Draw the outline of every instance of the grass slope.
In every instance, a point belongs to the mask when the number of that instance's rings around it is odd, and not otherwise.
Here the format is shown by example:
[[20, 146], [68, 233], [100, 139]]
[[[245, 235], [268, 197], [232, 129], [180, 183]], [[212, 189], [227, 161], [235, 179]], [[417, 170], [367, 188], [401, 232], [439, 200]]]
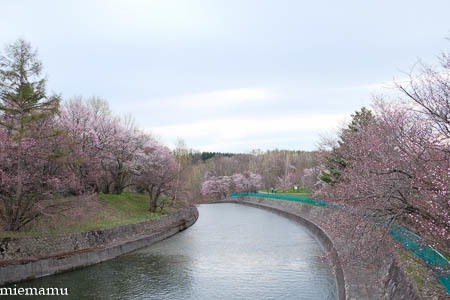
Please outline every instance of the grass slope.
[[[162, 212], [158, 210], [156, 213], [148, 213], [149, 204], [147, 195], [141, 194], [126, 192], [120, 195], [108, 194], [90, 195], [62, 198], [56, 198], [49, 200], [48, 204], [56, 207], [30, 224], [21, 232], [10, 232], [0, 231], [0, 237], [14, 237], [37, 236], [71, 233], [112, 227], [139, 222], [155, 218], [161, 215], [174, 212], [177, 209], [168, 207]], [[168, 197], [164, 196], [163, 200], [169, 201]]]

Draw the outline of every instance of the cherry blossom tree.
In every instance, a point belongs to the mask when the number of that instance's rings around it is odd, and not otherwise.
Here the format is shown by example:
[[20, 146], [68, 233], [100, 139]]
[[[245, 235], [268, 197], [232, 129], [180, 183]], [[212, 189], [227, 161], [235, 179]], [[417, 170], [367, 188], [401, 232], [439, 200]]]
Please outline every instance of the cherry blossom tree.
[[[338, 204], [346, 211], [355, 216], [363, 216], [362, 220], [383, 226], [392, 222], [398, 222], [409, 228], [437, 247], [448, 248], [450, 236], [448, 230], [450, 223], [449, 211], [450, 201], [450, 182], [448, 177], [450, 170], [450, 140], [447, 134], [449, 123], [445, 103], [449, 104], [450, 86], [447, 76], [441, 72], [426, 70], [417, 81], [412, 81], [412, 91], [408, 92], [406, 88], [400, 88], [406, 95], [406, 101], [414, 98], [413, 102], [391, 103], [376, 99], [373, 106], [373, 115], [369, 118], [358, 118], [362, 115], [354, 115], [353, 121], [348, 128], [342, 130], [337, 143], [324, 161], [330, 171], [321, 177], [328, 183], [316, 196]], [[442, 68], [447, 68], [445, 63]]]
[[101, 173], [101, 164], [102, 160], [114, 141], [114, 131], [117, 126], [117, 119], [112, 116], [110, 112], [106, 101], [96, 98], [92, 98], [88, 101], [83, 101], [82, 97], [77, 97], [66, 102], [62, 107], [59, 116], [59, 122], [66, 132], [66, 139], [60, 142], [65, 144], [69, 154], [66, 164], [73, 176], [71, 183], [70, 189], [72, 193], [77, 194], [88, 191], [99, 190], [99, 186], [109, 178], [109, 174]]
[[242, 173], [234, 174], [232, 177], [233, 182], [237, 192], [257, 192], [258, 189], [261, 188], [262, 184], [262, 179], [261, 175], [257, 174], [248, 171]]
[[449, 93], [450, 71], [450, 54], [443, 53], [440, 57], [440, 68], [434, 68], [420, 62], [420, 69], [416, 72], [409, 75], [409, 79], [407, 84], [401, 83], [397, 84], [398, 89], [407, 97], [406, 101], [412, 102], [418, 106], [418, 109], [414, 108], [415, 111], [425, 115], [433, 123], [433, 129], [440, 133], [443, 139], [450, 139], [450, 114]]
[[202, 184], [202, 195], [211, 195], [217, 198], [225, 198], [229, 192], [257, 192], [258, 188], [260, 188], [262, 184], [262, 177], [258, 174], [246, 171], [242, 173], [236, 173], [231, 176], [209, 176], [206, 173], [206, 178]]
[[140, 167], [139, 155], [143, 150], [145, 146], [151, 138], [137, 129], [132, 123], [125, 121], [120, 122], [116, 121], [114, 124], [111, 135], [111, 143], [102, 153], [101, 162], [102, 172], [101, 176], [105, 179], [110, 179], [110, 182], [105, 182], [105, 191], [109, 191], [109, 186], [112, 186], [112, 192], [116, 194], [121, 194], [125, 188], [135, 185], [133, 178]]
[[233, 183], [233, 179], [229, 176], [209, 176], [202, 184], [201, 191], [203, 195], [210, 195], [218, 199], [226, 197], [228, 193], [232, 190]]
[[314, 190], [322, 185], [322, 181], [320, 181], [319, 176], [321, 172], [321, 170], [325, 167], [321, 166], [315, 166], [317, 167], [308, 168], [303, 170], [302, 175], [300, 181], [303, 186], [310, 190]]
[[58, 109], [59, 103], [59, 97], [46, 95], [46, 79], [41, 77], [42, 65], [37, 57], [37, 53], [33, 51], [30, 44], [23, 40], [19, 40], [6, 47], [5, 55], [0, 57], [0, 214], [0, 218], [6, 230], [16, 231], [21, 229], [39, 215], [38, 205], [45, 197], [61, 188], [60, 179], [52, 163], [63, 155], [59, 148], [54, 149], [53, 137], [59, 134], [54, 124], [54, 116]]
[[169, 149], [154, 142], [144, 147], [143, 151], [139, 153], [137, 169], [137, 175], [135, 178], [136, 183], [140, 188], [148, 193], [149, 199], [149, 212], [155, 212], [157, 208], [159, 199], [161, 195], [170, 193], [175, 185], [177, 173], [177, 164], [173, 155]]
[[295, 184], [296, 178], [296, 174], [292, 172], [290, 172], [282, 176], [279, 176], [277, 181], [276, 186], [277, 188], [285, 191], [289, 189], [289, 187], [290, 187]]

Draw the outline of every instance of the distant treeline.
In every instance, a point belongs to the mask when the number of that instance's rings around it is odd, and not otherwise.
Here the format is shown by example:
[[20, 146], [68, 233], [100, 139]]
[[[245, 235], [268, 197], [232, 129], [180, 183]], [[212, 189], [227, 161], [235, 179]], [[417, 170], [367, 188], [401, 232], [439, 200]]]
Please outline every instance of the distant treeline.
[[198, 164], [200, 160], [204, 162], [205, 161], [214, 157], [231, 157], [236, 154], [231, 153], [213, 152], [201, 152], [193, 151], [190, 153], [192, 160], [192, 164]]

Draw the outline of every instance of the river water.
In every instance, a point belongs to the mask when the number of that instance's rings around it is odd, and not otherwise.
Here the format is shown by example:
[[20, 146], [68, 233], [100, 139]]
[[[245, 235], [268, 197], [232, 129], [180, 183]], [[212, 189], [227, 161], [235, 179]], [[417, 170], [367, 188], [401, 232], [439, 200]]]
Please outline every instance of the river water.
[[70, 295], [63, 299], [240, 299], [337, 299], [336, 283], [331, 266], [317, 258], [324, 250], [316, 239], [305, 228], [294, 222], [276, 214], [261, 209], [235, 204], [205, 204], [198, 207], [200, 217], [192, 227], [163, 241], [135, 252], [87, 268], [17, 284], [17, 287], [67, 287]]

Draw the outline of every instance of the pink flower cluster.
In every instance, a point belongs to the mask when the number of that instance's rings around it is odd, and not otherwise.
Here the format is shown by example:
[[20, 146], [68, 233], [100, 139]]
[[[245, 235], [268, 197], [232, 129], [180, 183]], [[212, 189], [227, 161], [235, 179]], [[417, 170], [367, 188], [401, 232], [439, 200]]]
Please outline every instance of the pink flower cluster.
[[245, 172], [241, 173], [236, 173], [231, 176], [211, 176], [207, 178], [202, 184], [201, 191], [203, 195], [210, 195], [214, 196], [218, 198], [222, 197], [226, 197], [228, 193], [237, 192], [256, 192], [258, 188], [260, 188], [262, 184], [262, 177], [258, 174], [250, 172]]

